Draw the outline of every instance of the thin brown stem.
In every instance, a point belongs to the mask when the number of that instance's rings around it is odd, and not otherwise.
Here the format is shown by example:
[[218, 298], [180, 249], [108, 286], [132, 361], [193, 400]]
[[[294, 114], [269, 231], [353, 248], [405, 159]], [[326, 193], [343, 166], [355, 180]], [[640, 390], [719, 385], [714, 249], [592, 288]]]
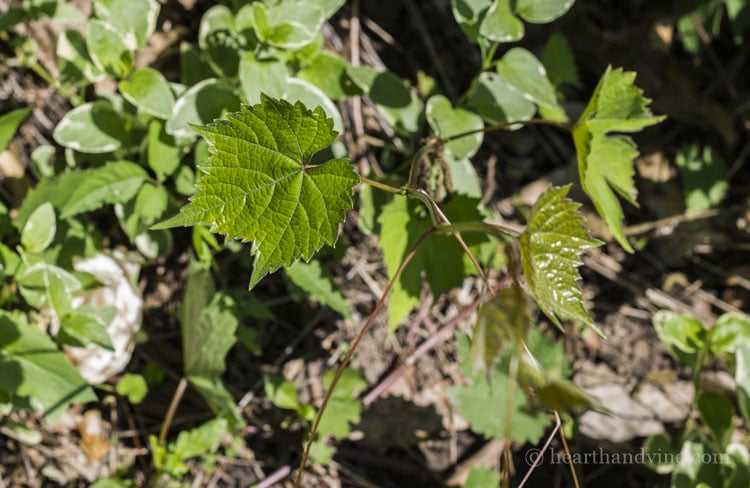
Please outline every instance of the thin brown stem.
[[[564, 451], [566, 456], [573, 480], [575, 488], [579, 488], [580, 487], [572, 457], [565, 436], [564, 429], [559, 429], [560, 436]], [[562, 422], [559, 414], [557, 410], [554, 411], [556, 421], [558, 426], [560, 426]]]
[[301, 480], [302, 473], [307, 462], [311, 448], [316, 436], [319, 424], [337, 384], [359, 344], [374, 323], [375, 319], [383, 307], [394, 285], [404, 270], [428, 236], [434, 232], [434, 226], [425, 231], [415, 245], [404, 258], [394, 275], [389, 281], [382, 295], [378, 301], [374, 309], [352, 343], [347, 353], [339, 366], [333, 379], [325, 395], [310, 432], [300, 464], [296, 473], [294, 487], [299, 488]]
[[169, 406], [159, 434], [159, 445], [165, 445], [167, 434], [179, 404], [188, 384], [188, 380], [184, 377], [182, 377], [179, 382]]

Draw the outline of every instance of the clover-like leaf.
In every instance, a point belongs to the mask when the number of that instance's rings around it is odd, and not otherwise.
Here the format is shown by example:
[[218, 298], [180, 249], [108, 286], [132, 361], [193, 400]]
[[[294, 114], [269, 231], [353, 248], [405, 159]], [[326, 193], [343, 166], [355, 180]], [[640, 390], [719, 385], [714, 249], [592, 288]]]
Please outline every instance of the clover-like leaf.
[[531, 211], [526, 229], [519, 238], [519, 243], [523, 268], [529, 287], [541, 309], [556, 326], [561, 327], [560, 319], [579, 319], [601, 333], [595, 325], [584, 307], [580, 288], [576, 281], [581, 278], [576, 268], [582, 264], [580, 255], [584, 250], [602, 244], [597, 240], [592, 238], [583, 224], [585, 219], [576, 211], [580, 205], [565, 197], [571, 185], [559, 188], [549, 187], [539, 198]]
[[209, 143], [211, 157], [199, 167], [204, 173], [199, 179], [196, 192], [176, 216], [154, 227], [163, 228], [201, 224], [210, 226], [211, 230], [244, 241], [254, 241], [252, 252], [255, 257], [254, 268], [250, 281], [251, 288], [265, 275], [300, 258], [308, 261], [323, 244], [333, 245], [337, 238], [339, 224], [343, 221], [345, 211], [352, 207], [352, 190], [360, 180], [346, 158], [330, 160], [318, 165], [309, 164], [313, 155], [331, 144], [337, 135], [332, 129], [333, 123], [320, 107], [311, 112], [300, 103], [295, 104], [263, 96], [260, 104], [245, 107], [210, 125], [195, 128]]
[[649, 109], [650, 100], [642, 96], [642, 90], [633, 84], [636, 74], [608, 67], [598, 84], [587, 107], [576, 123], [572, 132], [577, 154], [580, 180], [584, 190], [589, 196], [610, 230], [625, 250], [632, 252], [632, 248], [625, 237], [622, 225], [623, 212], [614, 191], [636, 207], [637, 192], [633, 179], [634, 174], [633, 161], [638, 155], [635, 143], [621, 133], [633, 133], [660, 122], [665, 117], [652, 115]]

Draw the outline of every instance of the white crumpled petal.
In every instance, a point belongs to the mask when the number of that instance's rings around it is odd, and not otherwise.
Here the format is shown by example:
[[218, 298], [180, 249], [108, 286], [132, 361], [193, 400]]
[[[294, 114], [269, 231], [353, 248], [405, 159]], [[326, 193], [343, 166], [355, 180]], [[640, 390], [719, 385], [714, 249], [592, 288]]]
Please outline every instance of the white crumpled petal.
[[135, 337], [142, 325], [143, 299], [128, 277], [137, 277], [140, 265], [127, 262], [123, 253], [113, 252], [113, 256], [102, 254], [76, 262], [73, 267], [76, 271], [89, 273], [101, 282], [103, 286], [81, 296], [75, 297], [72, 304], [74, 308], [84, 305], [101, 307], [114, 306], [118, 312], [107, 330], [115, 351], [110, 351], [96, 344], [90, 344], [83, 348], [67, 346], [65, 350], [67, 355], [77, 367], [85, 380], [92, 384], [102, 383], [125, 368], [131, 357], [135, 344]]

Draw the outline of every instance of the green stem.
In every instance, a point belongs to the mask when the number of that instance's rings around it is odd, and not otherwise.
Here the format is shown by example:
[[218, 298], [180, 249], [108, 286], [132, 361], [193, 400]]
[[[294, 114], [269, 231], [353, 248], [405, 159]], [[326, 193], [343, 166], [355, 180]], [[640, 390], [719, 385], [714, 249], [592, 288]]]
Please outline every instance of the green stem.
[[488, 70], [492, 65], [493, 59], [497, 49], [499, 46], [499, 42], [494, 42], [490, 45], [489, 49], [485, 51], [482, 47], [482, 55], [483, 59], [482, 64], [482, 71]]
[[390, 193], [395, 194], [403, 194], [404, 192], [402, 189], [394, 187], [378, 181], [362, 176], [360, 176], [360, 181], [371, 186]]
[[470, 232], [490, 234], [495, 236], [502, 240], [509, 241], [515, 241], [521, 234], [515, 230], [504, 226], [480, 221], [469, 221], [467, 222], [460, 222], [449, 224], [443, 224], [436, 226], [435, 232], [438, 234], [452, 234], [458, 232]]
[[441, 143], [445, 144], [455, 140], [474, 135], [478, 133], [487, 133], [502, 130], [506, 130], [514, 126], [520, 125], [524, 126], [537, 125], [549, 125], [563, 129], [569, 132], [573, 130], [571, 124], [540, 118], [535, 118], [524, 121], [520, 121], [509, 123], [501, 123], [488, 126], [478, 129], [456, 134], [442, 139]]

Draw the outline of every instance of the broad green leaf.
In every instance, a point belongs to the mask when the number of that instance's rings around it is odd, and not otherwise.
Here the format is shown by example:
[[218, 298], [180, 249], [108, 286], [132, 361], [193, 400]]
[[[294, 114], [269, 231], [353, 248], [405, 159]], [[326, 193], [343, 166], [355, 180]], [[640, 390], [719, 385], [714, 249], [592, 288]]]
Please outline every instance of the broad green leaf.
[[575, 0], [517, 0], [515, 4], [515, 12], [528, 22], [533, 23], [549, 23], [565, 14], [574, 3]]
[[179, 166], [182, 153], [182, 149], [177, 144], [174, 138], [166, 132], [165, 123], [160, 120], [156, 119], [149, 122], [147, 156], [148, 165], [155, 173], [158, 181], [162, 182], [172, 175]]
[[705, 347], [706, 330], [700, 322], [690, 316], [677, 314], [671, 311], [661, 310], [655, 314], [652, 320], [657, 334], [667, 350], [675, 359], [691, 367], [696, 368], [699, 354]]
[[168, 193], [164, 186], [157, 186], [150, 183], [146, 183], [139, 190], [134, 202], [134, 209], [138, 216], [149, 224], [161, 217], [167, 208], [168, 202]]
[[348, 72], [354, 83], [368, 96], [381, 112], [385, 118], [398, 132], [410, 135], [418, 132], [422, 113], [422, 104], [417, 95], [412, 91], [409, 83], [389, 72], [382, 72], [370, 67], [349, 67]]
[[481, 146], [484, 135], [482, 131], [484, 124], [480, 117], [464, 109], [454, 108], [449, 100], [441, 95], [436, 95], [428, 99], [425, 110], [426, 119], [437, 137], [443, 139], [456, 135], [474, 131], [476, 133], [445, 143], [445, 150], [450, 152], [457, 160], [473, 157]]
[[565, 197], [571, 185], [560, 188], [549, 187], [539, 198], [531, 210], [526, 229], [519, 238], [519, 243], [523, 269], [529, 286], [539, 307], [556, 326], [561, 327], [560, 319], [578, 319], [600, 332], [584, 308], [582, 293], [577, 281], [581, 278], [576, 268], [582, 264], [580, 254], [589, 248], [599, 246], [600, 242], [590, 237], [584, 225], [584, 219], [576, 210], [581, 206]]
[[316, 4], [321, 10], [322, 21], [325, 21], [334, 15], [346, 2], [346, 0], [317, 0]]
[[0, 370], [4, 373], [0, 374], [0, 391], [10, 396], [14, 403], [26, 402], [43, 411], [48, 420], [53, 423], [57, 421], [71, 403], [83, 403], [97, 400], [95, 394], [73, 366], [47, 335], [27, 323], [16, 322], [7, 312], [0, 312]]
[[160, 10], [160, 4], [155, 0], [94, 0], [94, 11], [97, 17], [104, 20], [113, 26], [121, 35], [127, 46], [132, 50], [145, 47], [149, 37], [154, 32], [158, 15]]
[[230, 9], [222, 5], [215, 5], [208, 10], [201, 19], [199, 30], [199, 45], [201, 50], [207, 58], [213, 70], [222, 77], [233, 78], [237, 76], [240, 59], [240, 49], [244, 50], [244, 39], [238, 34], [234, 17]]
[[718, 462], [704, 462], [704, 459], [713, 460], [721, 459], [718, 454], [712, 450], [707, 439], [698, 434], [694, 434], [682, 443], [682, 447], [676, 459], [678, 464], [673, 472], [670, 486], [674, 488], [710, 488], [724, 485], [721, 473], [722, 465]]
[[[490, 437], [505, 438], [508, 431], [512, 440], [520, 444], [539, 442], [550, 422], [543, 413], [532, 411], [528, 402], [521, 389], [515, 384], [515, 380], [508, 377], [508, 360], [495, 365], [488, 375], [479, 372], [469, 376], [474, 384], [451, 387], [448, 392], [455, 406], [463, 417], [468, 421], [475, 432]], [[471, 368], [470, 356], [466, 341], [457, 341], [460, 353], [465, 367]]]
[[62, 86], [78, 85], [87, 84], [99, 80], [105, 76], [103, 72], [95, 65], [89, 53], [86, 41], [82, 33], [73, 29], [69, 29], [59, 36], [56, 51], [58, 66], [60, 72], [59, 81]]
[[313, 58], [308, 65], [299, 71], [295, 76], [310, 83], [317, 87], [328, 97], [333, 100], [341, 99], [355, 92], [352, 82], [349, 78], [347, 73], [348, 63], [344, 58], [332, 52], [326, 51], [322, 51]]
[[487, 10], [481, 23], [479, 32], [481, 36], [495, 42], [510, 42], [517, 41], [523, 38], [525, 30], [522, 21], [515, 16], [511, 10], [511, 0], [494, 0], [492, 6]]
[[216, 79], [206, 79], [192, 87], [180, 96], [174, 105], [172, 113], [166, 124], [166, 132], [176, 137], [193, 137], [196, 133], [191, 129], [190, 124], [207, 124], [220, 117], [223, 113], [238, 110], [241, 104], [239, 97], [235, 94], [234, 89], [224, 82]]
[[318, 260], [314, 259], [308, 263], [301, 261], [297, 261], [291, 266], [285, 269], [285, 273], [291, 280], [296, 285], [308, 293], [311, 298], [329, 307], [347, 318], [351, 318], [351, 313], [348, 304], [338, 288], [333, 282]]
[[55, 237], [56, 229], [56, 217], [54, 209], [51, 203], [45, 202], [34, 211], [26, 222], [21, 235], [21, 243], [25, 250], [32, 253], [39, 253], [45, 250], [51, 243]]
[[159, 71], [151, 68], [140, 68], [132, 73], [129, 78], [120, 82], [119, 87], [121, 93], [129, 102], [145, 112], [161, 119], [166, 119], [170, 117], [175, 100], [171, 89], [167, 81]]
[[[359, 422], [363, 406], [361, 401], [355, 397], [367, 387], [367, 383], [359, 371], [347, 368], [343, 373], [331, 396], [329, 403], [320, 421], [318, 431], [323, 436], [330, 435], [336, 439], [342, 439], [347, 437], [351, 429], [350, 424], [355, 424]], [[336, 371], [329, 371], [323, 378], [324, 388], [329, 389]]]
[[336, 106], [320, 89], [308, 82], [297, 78], [292, 78], [288, 80], [287, 91], [285, 99], [292, 103], [301, 102], [304, 106], [312, 108], [321, 107], [329, 118], [333, 121], [333, 130], [337, 133], [341, 134], [344, 130], [343, 120]]
[[721, 452], [725, 449], [729, 442], [731, 435], [734, 430], [733, 415], [734, 417], [734, 407], [732, 401], [723, 394], [710, 392], [701, 392], [698, 396], [696, 404], [698, 412], [702, 421], [709, 429], [716, 444], [717, 451]]
[[180, 214], [160, 224], [156, 228], [202, 224], [210, 226], [212, 231], [225, 234], [230, 238], [254, 242], [251, 253], [256, 257], [250, 283], [251, 289], [265, 275], [300, 258], [307, 260], [324, 244], [334, 245], [337, 237], [339, 224], [352, 204], [351, 198], [353, 187], [360, 180], [346, 159], [331, 160], [315, 166], [309, 166], [310, 158], [333, 142], [336, 135], [332, 130], [332, 122], [320, 107], [311, 112], [300, 103], [292, 105], [288, 102], [264, 97], [261, 103], [228, 116], [228, 120], [195, 129], [209, 142], [212, 157], [200, 167], [204, 173], [189, 204], [181, 209]]
[[112, 306], [98, 307], [82, 306], [68, 312], [61, 318], [60, 331], [57, 338], [58, 343], [62, 343], [78, 347], [85, 347], [91, 344], [96, 344], [105, 349], [115, 350], [107, 330], [117, 313], [117, 309]]
[[133, 374], [127, 373], [122, 376], [118, 382], [116, 388], [117, 393], [122, 396], [127, 396], [130, 403], [133, 404], [139, 404], [145, 397], [148, 392], [148, 386], [144, 377], [138, 374]]
[[50, 178], [45, 178], [40, 181], [38, 185], [29, 192], [19, 208], [14, 224], [19, 231], [22, 230], [32, 213], [41, 205], [48, 202], [52, 204], [58, 211], [67, 201], [70, 193], [85, 181], [86, 175], [84, 171], [72, 171]]
[[304, 0], [281, 0], [272, 4], [255, 3], [252, 10], [255, 29], [258, 38], [272, 46], [287, 49], [298, 49], [312, 42], [316, 36], [324, 21], [323, 13], [317, 3]]
[[[426, 240], [394, 285], [388, 304], [389, 325], [392, 332], [420, 301], [423, 273], [434, 295], [439, 296], [460, 285], [465, 277], [476, 273], [472, 265], [467, 265], [464, 251], [452, 236], [435, 235]], [[382, 249], [389, 279], [393, 277], [404, 257], [414, 246], [422, 235], [432, 224], [430, 218], [422, 213], [424, 209], [419, 203], [400, 197], [394, 197], [391, 202], [383, 206], [377, 220], [379, 227], [379, 244]], [[479, 201], [462, 196], [456, 196], [442, 208], [448, 218], [456, 222], [483, 220], [477, 208]], [[477, 244], [486, 241], [486, 237], [468, 234], [463, 239], [475, 253]]]
[[[496, 68], [499, 76], [514, 90], [528, 100], [551, 110], [559, 109], [554, 88], [549, 80], [545, 69], [541, 62], [530, 52], [526, 48], [511, 48], [498, 62]], [[558, 120], [566, 121], [563, 111], [561, 116]]]
[[128, 141], [128, 136], [123, 122], [119, 115], [111, 105], [104, 101], [98, 101], [91, 103], [86, 103], [68, 112], [58, 124], [53, 133], [53, 139], [62, 146], [84, 153], [105, 153], [115, 151]]
[[557, 88], [564, 84], [568, 84], [577, 87], [581, 86], [578, 74], [578, 71], [571, 48], [566, 37], [559, 33], [553, 33], [548, 40], [542, 55], [542, 62], [547, 72], [548, 77], [551, 83]]
[[252, 105], [261, 102], [261, 93], [274, 98], [284, 98], [287, 92], [287, 87], [289, 74], [286, 65], [283, 61], [276, 59], [264, 59], [260, 60], [251, 52], [246, 52], [240, 60], [239, 69], [239, 78], [246, 102]]
[[196, 428], [189, 431], [181, 431], [174, 444], [170, 446], [172, 452], [180, 459], [185, 460], [211, 452], [216, 448], [224, 435], [228, 430], [228, 424], [225, 418], [217, 418], [211, 420]]
[[742, 344], [747, 342], [750, 343], [750, 317], [744, 314], [730, 312], [722, 315], [708, 331], [707, 341], [709, 344], [713, 355], [719, 358], [735, 353]]
[[109, 204], [126, 202], [135, 196], [148, 175], [142, 167], [129, 161], [113, 161], [102, 167], [80, 172], [86, 176], [78, 187], [69, 189], [70, 193], [68, 199], [60, 209], [60, 218], [65, 219], [84, 212], [95, 210]]
[[87, 44], [90, 57], [96, 66], [101, 70], [105, 71], [112, 76], [119, 78], [124, 76], [133, 68], [133, 58], [132, 49], [127, 43], [121, 33], [112, 25], [107, 22], [96, 19], [91, 19], [88, 24], [87, 37]]
[[701, 150], [697, 144], [691, 144], [681, 148], [676, 157], [676, 164], [680, 167], [685, 197], [685, 201], [688, 213], [697, 213], [718, 205], [726, 196], [730, 185], [726, 179], [727, 173], [726, 163], [719, 151], [710, 146], [705, 147]]
[[637, 207], [637, 192], [633, 179], [634, 174], [633, 163], [638, 154], [635, 142], [621, 133], [633, 133], [664, 120], [663, 116], [653, 116], [648, 107], [650, 100], [642, 96], [642, 91], [634, 85], [635, 73], [608, 67], [598, 84], [585, 110], [576, 123], [572, 132], [577, 154], [580, 180], [584, 190], [589, 196], [610, 230], [625, 250], [632, 252], [632, 248], [625, 237], [622, 226], [623, 212], [615, 192]]
[[740, 344], [735, 353], [735, 381], [737, 385], [737, 397], [739, 410], [746, 422], [750, 422], [750, 341], [746, 340]]
[[189, 376], [190, 383], [200, 394], [206, 402], [214, 414], [228, 421], [231, 429], [235, 433], [240, 432], [244, 425], [244, 422], [239, 412], [232, 394], [226, 388], [219, 377]]
[[530, 321], [530, 307], [518, 286], [513, 286], [500, 290], [491, 300], [483, 304], [478, 312], [476, 322], [472, 328], [470, 356], [473, 367], [487, 372], [495, 361], [506, 348], [518, 346], [525, 339]]
[[449, 169], [454, 191], [459, 194], [472, 198], [481, 199], [483, 194], [480, 179], [471, 161], [467, 159], [455, 159], [450, 153], [446, 154], [444, 152], [443, 158]]
[[475, 41], [479, 42], [480, 38], [479, 33], [480, 27], [487, 11], [493, 3], [492, 0], [452, 0], [452, 9], [454, 17], [459, 25], [466, 34], [468, 36]]
[[510, 84], [497, 74], [490, 72], [482, 72], [474, 82], [467, 93], [466, 106], [480, 115], [488, 122], [494, 124], [509, 123], [527, 120], [533, 117], [536, 110], [535, 104], [525, 98], [519, 93], [511, 88]]
[[232, 298], [220, 293], [213, 293], [214, 285], [209, 271], [201, 268], [192, 262], [187, 286], [180, 313], [182, 329], [185, 374], [193, 376], [218, 377], [225, 371], [225, 356], [236, 340], [234, 334], [238, 324]]
[[206, 61], [202, 52], [189, 43], [183, 41], [180, 45], [180, 82], [187, 87], [192, 86], [206, 79], [214, 77], [215, 73]]
[[29, 169], [31, 170], [35, 177], [39, 179], [52, 177], [55, 173], [54, 164], [55, 154], [56, 150], [54, 146], [47, 144], [42, 144], [34, 149], [31, 154], [30, 159], [31, 159]]
[[80, 281], [73, 275], [60, 267], [42, 262], [24, 268], [17, 276], [19, 291], [26, 301], [34, 307], [39, 309], [45, 306], [53, 306], [58, 313], [67, 311], [70, 307], [70, 303], [74, 293], [82, 288]]
[[0, 152], [4, 151], [12, 139], [18, 127], [30, 112], [32, 110], [27, 108], [22, 108], [5, 113], [0, 116]]
[[298, 410], [300, 406], [297, 395], [297, 391], [295, 385], [291, 382], [286, 380], [279, 376], [269, 375], [264, 375], [263, 379], [265, 395], [275, 406], [283, 409]]
[[491, 469], [482, 467], [473, 467], [470, 472], [463, 487], [466, 488], [496, 488], [501, 485], [501, 481], [500, 474]]

